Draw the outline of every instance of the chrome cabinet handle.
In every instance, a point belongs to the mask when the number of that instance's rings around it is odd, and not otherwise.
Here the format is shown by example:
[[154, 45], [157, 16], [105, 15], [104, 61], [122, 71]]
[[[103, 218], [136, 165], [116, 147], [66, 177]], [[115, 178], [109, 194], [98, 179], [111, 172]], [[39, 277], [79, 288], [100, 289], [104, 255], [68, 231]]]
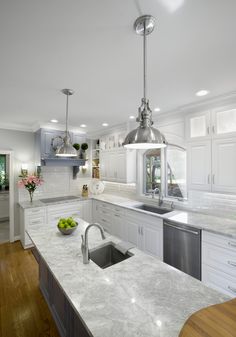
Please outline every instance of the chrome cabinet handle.
[[235, 248], [236, 248], [236, 243], [230, 242], [229, 240], [228, 245]]
[[143, 227], [141, 227], [141, 234], [143, 237]]
[[234, 288], [230, 286], [228, 286], [228, 289], [232, 292], [236, 294], [236, 288]]
[[178, 230], [187, 232], [195, 235], [199, 235], [199, 232], [192, 230], [184, 228], [179, 227], [174, 225], [172, 225], [168, 223], [164, 222], [164, 225], [166, 225], [170, 227], [174, 228]]
[[210, 174], [208, 174], [208, 184], [210, 184]]
[[212, 128], [212, 132], [215, 133], [215, 126], [213, 124]]
[[228, 261], [228, 264], [234, 267], [236, 267], [236, 262], [232, 261]]
[[207, 133], [209, 136], [210, 131], [210, 127], [208, 125], [207, 129]]
[[138, 233], [140, 236], [140, 227], [138, 227]]
[[215, 174], [213, 174], [212, 177], [212, 183], [215, 184]]

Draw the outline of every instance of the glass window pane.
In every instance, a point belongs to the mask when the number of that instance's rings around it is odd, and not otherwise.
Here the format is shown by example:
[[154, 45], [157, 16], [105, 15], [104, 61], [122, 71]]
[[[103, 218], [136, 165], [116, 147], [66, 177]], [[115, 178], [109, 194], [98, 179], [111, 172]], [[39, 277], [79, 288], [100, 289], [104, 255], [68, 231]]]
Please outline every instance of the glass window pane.
[[219, 134], [221, 134], [235, 132], [236, 132], [236, 109], [233, 109], [231, 110], [219, 112], [216, 113], [217, 132]]
[[6, 155], [0, 155], [0, 185], [4, 185], [6, 178]]
[[144, 192], [147, 193], [151, 193], [151, 191], [157, 187], [157, 188], [161, 189], [161, 150], [159, 149], [153, 149], [155, 150], [150, 150], [145, 153], [144, 158], [144, 167], [145, 181]]
[[186, 177], [186, 150], [176, 147], [172, 146], [168, 146], [167, 151], [167, 177], [166, 175], [167, 183], [167, 196], [169, 196], [181, 198], [186, 198], [187, 196]]
[[198, 137], [202, 137], [206, 136], [206, 127], [207, 129], [206, 122], [206, 116], [204, 115], [205, 116], [200, 116], [191, 118], [190, 123], [190, 136], [191, 138]]

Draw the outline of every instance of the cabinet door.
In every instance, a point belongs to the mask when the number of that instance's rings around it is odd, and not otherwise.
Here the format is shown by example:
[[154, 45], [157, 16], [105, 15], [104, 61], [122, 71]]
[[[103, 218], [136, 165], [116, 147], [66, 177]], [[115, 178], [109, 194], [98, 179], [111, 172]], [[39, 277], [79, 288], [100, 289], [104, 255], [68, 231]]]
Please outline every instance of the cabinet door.
[[230, 138], [228, 139], [214, 139], [212, 142], [212, 190], [218, 192], [216, 191], [223, 192], [236, 192], [236, 138]]
[[209, 111], [206, 112], [198, 113], [187, 116], [185, 122], [186, 134], [186, 138], [189, 140], [194, 140], [210, 138], [211, 131], [210, 124], [211, 120]]
[[236, 108], [232, 109], [222, 109], [216, 110], [212, 112], [212, 117], [213, 123], [212, 128], [213, 136], [218, 138], [221, 137], [229, 137], [236, 136]]
[[84, 220], [90, 223], [92, 222], [92, 201], [90, 200], [86, 201], [82, 201], [81, 203], [83, 208], [83, 220]]
[[121, 214], [115, 213], [113, 215], [112, 232], [111, 234], [123, 240], [125, 240], [126, 239], [124, 233], [124, 218]]
[[108, 180], [109, 163], [108, 152], [105, 152], [101, 151], [100, 156], [100, 171], [101, 179], [104, 180]]
[[136, 221], [128, 219], [126, 219], [124, 225], [125, 225], [125, 229], [126, 241], [127, 241], [133, 244], [137, 247], [139, 247], [141, 246], [140, 239], [140, 226]]
[[211, 141], [203, 141], [201, 142], [197, 142], [189, 143], [188, 146], [188, 189], [192, 189], [203, 190], [207, 191], [211, 190]]
[[143, 248], [142, 246], [143, 251], [154, 256], [156, 256], [163, 260], [163, 229], [162, 225], [158, 226], [151, 226], [147, 224], [145, 224], [142, 228], [141, 232], [143, 237]]
[[126, 154], [125, 150], [121, 152], [117, 152], [115, 160], [116, 166], [116, 178], [117, 182], [126, 182]]
[[54, 156], [56, 147], [62, 145], [62, 141], [60, 138], [54, 140], [53, 145], [52, 143], [52, 139], [58, 136], [61, 136], [61, 138], [64, 134], [64, 132], [56, 130], [42, 130], [41, 137], [41, 157], [44, 158], [51, 157], [49, 156]]

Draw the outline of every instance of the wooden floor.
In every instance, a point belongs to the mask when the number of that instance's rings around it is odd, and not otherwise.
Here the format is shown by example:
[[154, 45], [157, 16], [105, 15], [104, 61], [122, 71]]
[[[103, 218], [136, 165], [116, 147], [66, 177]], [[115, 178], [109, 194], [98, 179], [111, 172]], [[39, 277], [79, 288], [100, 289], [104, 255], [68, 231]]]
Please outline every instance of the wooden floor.
[[45, 301], [39, 289], [38, 276], [38, 265], [30, 250], [23, 250], [19, 241], [15, 243], [10, 243], [0, 244], [0, 337], [59, 337], [55, 324]]

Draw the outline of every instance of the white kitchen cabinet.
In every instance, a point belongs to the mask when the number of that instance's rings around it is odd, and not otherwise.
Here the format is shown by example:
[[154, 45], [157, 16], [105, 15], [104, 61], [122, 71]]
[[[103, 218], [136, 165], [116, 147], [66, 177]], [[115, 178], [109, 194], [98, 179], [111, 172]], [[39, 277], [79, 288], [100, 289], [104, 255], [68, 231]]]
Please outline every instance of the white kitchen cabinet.
[[103, 180], [124, 183], [134, 183], [136, 180], [136, 150], [128, 150], [124, 148], [111, 151], [101, 151], [100, 159], [101, 175], [101, 179]]
[[93, 208], [93, 222], [98, 223], [103, 226], [105, 231], [109, 232], [107, 233], [112, 233], [112, 213], [110, 210], [111, 205], [110, 205], [107, 203], [99, 201], [94, 201]]
[[211, 173], [211, 143], [210, 139], [205, 141], [193, 142], [188, 143], [187, 151], [188, 165], [188, 170], [187, 168], [188, 176], [188, 189], [195, 189], [205, 191], [211, 191], [211, 182], [212, 178]]
[[236, 136], [236, 108], [231, 108], [225, 109], [219, 108], [221, 109], [215, 109], [212, 113], [212, 134], [214, 138], [227, 137], [231, 137]]
[[212, 140], [212, 192], [230, 192], [235, 193], [236, 191], [236, 138], [228, 138], [224, 139], [222, 138]]
[[226, 294], [232, 297], [236, 297], [236, 240], [229, 237], [224, 236], [203, 231], [202, 234], [202, 280], [205, 284]]
[[42, 226], [48, 224], [52, 226], [56, 226], [60, 218], [64, 218], [71, 217], [78, 221], [85, 216], [85, 221], [91, 222], [92, 218], [92, 200], [84, 200], [82, 201], [78, 201], [60, 204], [50, 205], [43, 207], [38, 207], [26, 209], [20, 208], [20, 221], [21, 241], [22, 245], [25, 249], [33, 246], [32, 242], [26, 232], [30, 226]]
[[84, 220], [89, 223], [93, 222], [92, 221], [92, 200], [85, 200], [81, 202], [81, 203], [83, 210], [83, 217], [82, 215], [83, 220]]
[[126, 238], [124, 228], [125, 219], [124, 215], [125, 213], [123, 208], [122, 207], [112, 206], [110, 210], [111, 213], [112, 211], [112, 223], [111, 234], [121, 239], [121, 240], [126, 241]]
[[9, 193], [0, 193], [0, 219], [5, 219], [9, 218]]
[[33, 246], [32, 242], [26, 232], [30, 226], [38, 226], [38, 227], [46, 224], [47, 223], [46, 212], [46, 207], [35, 207], [37, 208], [24, 209], [20, 208], [20, 231], [21, 233], [20, 238], [23, 248], [25, 249]]
[[196, 113], [188, 115], [185, 120], [186, 138], [188, 141], [199, 140], [210, 138], [211, 134], [211, 116], [210, 111], [203, 111], [205, 112]]
[[128, 238], [125, 240], [130, 242], [140, 249], [147, 253], [158, 257], [163, 261], [163, 220], [160, 218], [138, 212], [132, 211], [127, 210], [126, 212], [124, 224], [125, 228], [126, 237]]

